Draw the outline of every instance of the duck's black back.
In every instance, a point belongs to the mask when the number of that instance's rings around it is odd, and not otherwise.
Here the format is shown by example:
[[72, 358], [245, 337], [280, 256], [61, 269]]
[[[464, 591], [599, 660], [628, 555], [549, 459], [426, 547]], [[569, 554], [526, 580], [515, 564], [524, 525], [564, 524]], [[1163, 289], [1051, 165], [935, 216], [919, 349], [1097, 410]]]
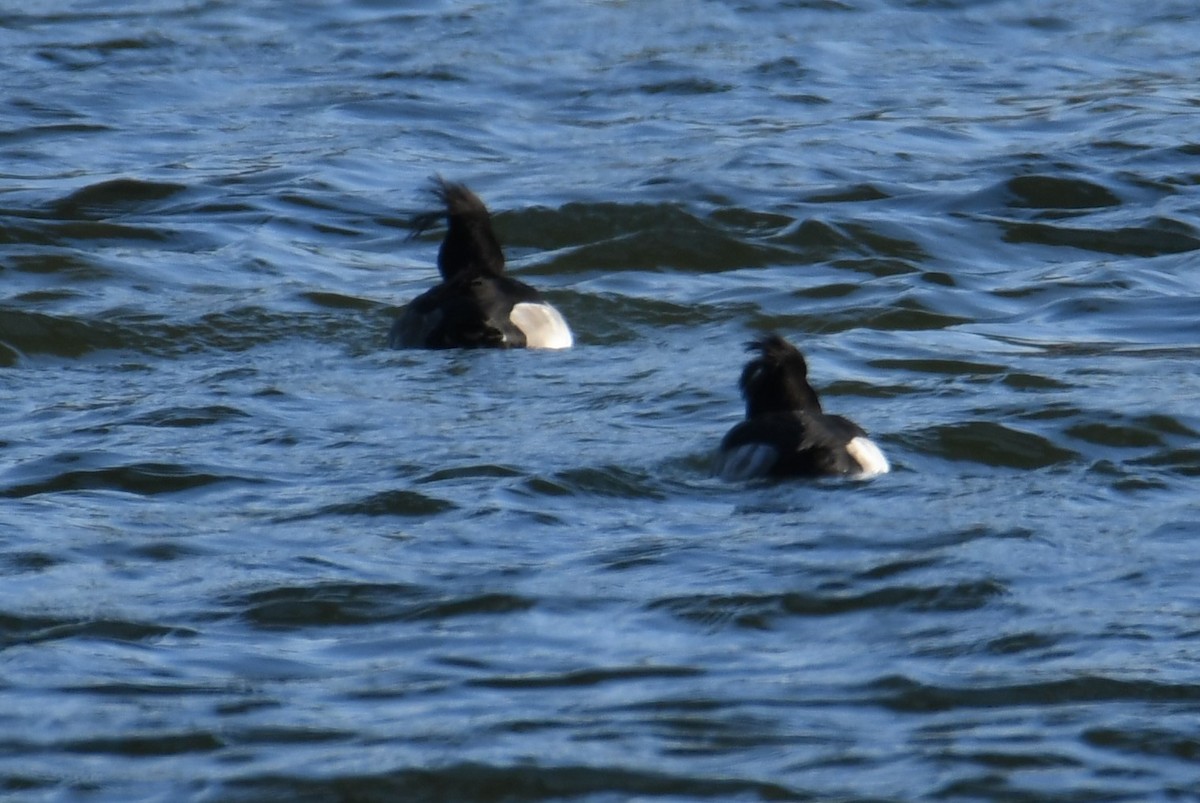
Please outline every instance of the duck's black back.
[[510, 315], [516, 303], [540, 301], [540, 294], [532, 287], [508, 276], [478, 276], [460, 275], [431, 289], [410, 302], [410, 311], [393, 325], [390, 340], [394, 345], [415, 337], [402, 329], [414, 321], [421, 321], [425, 329], [420, 336], [423, 347], [437, 349], [462, 348], [521, 348], [527, 345], [524, 333], [511, 322]]
[[776, 450], [778, 456], [768, 473], [781, 476], [792, 475], [815, 476], [856, 472], [861, 468], [846, 451], [845, 445], [855, 438], [867, 435], [862, 428], [842, 416], [802, 411], [783, 411], [763, 414], [749, 418], [734, 426], [724, 437], [720, 446], [721, 451], [726, 452], [751, 444], [768, 444]]

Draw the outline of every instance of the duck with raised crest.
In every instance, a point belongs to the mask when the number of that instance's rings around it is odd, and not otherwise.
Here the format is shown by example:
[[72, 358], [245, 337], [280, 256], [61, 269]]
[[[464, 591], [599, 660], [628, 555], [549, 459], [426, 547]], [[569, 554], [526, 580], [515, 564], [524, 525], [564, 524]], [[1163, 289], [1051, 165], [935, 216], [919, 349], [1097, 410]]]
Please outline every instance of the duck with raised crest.
[[886, 473], [891, 468], [883, 453], [862, 428], [844, 417], [823, 412], [819, 397], [807, 380], [807, 364], [801, 352], [781, 336], [772, 333], [746, 346], [755, 355], [742, 370], [740, 385], [746, 404], [746, 417], [725, 435], [719, 447], [717, 473], [725, 480], [743, 480], [773, 476], [811, 476], [840, 475], [864, 478]]
[[448, 227], [437, 257], [442, 282], [409, 302], [389, 332], [388, 343], [391, 348], [534, 348], [561, 349], [573, 346], [573, 336], [561, 313], [543, 299], [537, 289], [505, 274], [505, 257], [494, 232], [488, 210], [479, 198], [464, 185], [435, 178], [433, 192], [442, 209], [416, 217], [413, 238], [444, 217]]

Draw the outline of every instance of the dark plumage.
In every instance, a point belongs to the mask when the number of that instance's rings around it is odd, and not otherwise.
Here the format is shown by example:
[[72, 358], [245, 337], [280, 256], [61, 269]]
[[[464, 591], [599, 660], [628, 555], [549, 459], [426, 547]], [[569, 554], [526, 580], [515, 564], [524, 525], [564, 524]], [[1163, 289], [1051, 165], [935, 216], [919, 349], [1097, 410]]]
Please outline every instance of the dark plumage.
[[772, 334], [748, 344], [748, 350], [756, 354], [743, 369], [739, 383], [746, 403], [746, 418], [727, 433], [720, 444], [717, 471], [723, 478], [735, 480], [769, 476], [805, 476], [838, 475], [871, 476], [890, 470], [886, 458], [861, 427], [844, 417], [824, 413], [819, 398], [807, 379], [807, 364], [801, 352], [779, 335]]
[[448, 227], [437, 257], [441, 283], [412, 300], [391, 327], [387, 344], [393, 348], [568, 348], [574, 340], [562, 316], [531, 286], [506, 275], [504, 254], [492, 228], [490, 213], [480, 199], [465, 186], [437, 178], [432, 192], [442, 209], [415, 217], [413, 238], [444, 218]]

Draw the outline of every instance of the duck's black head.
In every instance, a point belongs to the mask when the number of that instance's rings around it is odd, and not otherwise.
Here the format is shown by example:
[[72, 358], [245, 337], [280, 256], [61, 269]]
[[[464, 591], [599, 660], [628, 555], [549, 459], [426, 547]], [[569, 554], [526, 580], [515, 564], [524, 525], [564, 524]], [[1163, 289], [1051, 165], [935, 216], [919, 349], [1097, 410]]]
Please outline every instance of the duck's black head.
[[747, 344], [747, 350], [757, 354], [744, 367], [739, 383], [746, 402], [746, 417], [751, 418], [765, 413], [795, 411], [821, 412], [821, 406], [816, 393], [807, 380], [807, 364], [801, 352], [779, 335], [773, 333]]
[[446, 220], [448, 228], [439, 250], [438, 265], [441, 276], [446, 281], [461, 275], [501, 275], [504, 271], [505, 259], [499, 243], [493, 231], [489, 212], [481, 200], [463, 184], [446, 181], [440, 177], [435, 177], [432, 193], [443, 209], [417, 216], [413, 221], [413, 236], [418, 235], [442, 218]]

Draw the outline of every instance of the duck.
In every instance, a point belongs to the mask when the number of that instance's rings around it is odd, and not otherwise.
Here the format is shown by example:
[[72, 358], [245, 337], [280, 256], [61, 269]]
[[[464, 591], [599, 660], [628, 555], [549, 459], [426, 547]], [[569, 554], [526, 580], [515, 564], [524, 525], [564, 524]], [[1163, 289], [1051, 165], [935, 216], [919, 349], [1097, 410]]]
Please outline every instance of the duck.
[[438, 176], [433, 179], [432, 193], [440, 209], [414, 217], [411, 240], [444, 218], [448, 227], [439, 249], [437, 263], [442, 282], [408, 302], [389, 330], [388, 345], [394, 349], [517, 348], [564, 349], [572, 347], [575, 338], [560, 312], [547, 302], [535, 288], [506, 274], [504, 253], [494, 231], [490, 213], [479, 197], [463, 184], [447, 181]]
[[838, 476], [866, 478], [886, 473], [891, 469], [888, 460], [862, 427], [845, 417], [825, 413], [816, 392], [809, 382], [807, 362], [798, 348], [775, 332], [747, 344], [747, 350], [755, 355], [744, 366], [739, 383], [746, 407], [745, 418], [726, 433], [719, 446], [716, 471], [723, 480], [738, 481], [771, 477], [805, 477]]

